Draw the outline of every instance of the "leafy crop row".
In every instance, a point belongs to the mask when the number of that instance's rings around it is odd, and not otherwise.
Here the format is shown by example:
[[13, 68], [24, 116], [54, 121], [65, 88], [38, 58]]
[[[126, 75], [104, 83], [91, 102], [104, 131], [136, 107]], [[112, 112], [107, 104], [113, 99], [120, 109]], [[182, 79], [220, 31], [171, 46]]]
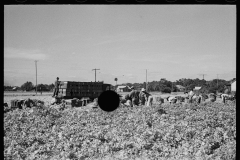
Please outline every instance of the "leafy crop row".
[[195, 104], [176, 104], [172, 105], [166, 104], [151, 107], [141, 106], [134, 108], [120, 107], [116, 110], [110, 113], [105, 112], [97, 108], [89, 111], [74, 109], [59, 110], [52, 107], [38, 107], [28, 108], [21, 110], [17, 109], [13, 111], [4, 114], [4, 159], [11, 159], [85, 159], [183, 159], [235, 159], [236, 149], [236, 106], [235, 102], [230, 102], [225, 104], [208, 102], [199, 105]]

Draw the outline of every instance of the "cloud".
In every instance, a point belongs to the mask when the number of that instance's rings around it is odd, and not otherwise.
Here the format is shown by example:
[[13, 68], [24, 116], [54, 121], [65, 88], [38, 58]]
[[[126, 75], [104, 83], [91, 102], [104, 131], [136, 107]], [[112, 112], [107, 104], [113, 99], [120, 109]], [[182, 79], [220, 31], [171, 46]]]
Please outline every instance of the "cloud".
[[11, 48], [7, 48], [5, 49], [4, 50], [4, 58], [22, 59], [40, 60], [45, 60], [47, 57], [47, 55], [42, 53], [40, 50], [27, 50], [19, 49]]

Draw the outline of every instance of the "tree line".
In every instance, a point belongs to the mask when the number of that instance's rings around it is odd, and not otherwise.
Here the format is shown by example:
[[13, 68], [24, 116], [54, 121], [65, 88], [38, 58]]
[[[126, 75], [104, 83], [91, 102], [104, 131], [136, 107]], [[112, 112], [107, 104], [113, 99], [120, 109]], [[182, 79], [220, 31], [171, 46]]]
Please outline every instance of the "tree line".
[[[231, 80], [227, 81], [222, 79], [215, 79], [208, 81], [207, 81], [203, 79], [202, 80], [197, 78], [195, 79], [190, 79], [184, 78], [177, 80], [174, 82], [168, 81], [167, 79], [163, 78], [158, 81], [154, 81], [150, 82], [147, 83], [147, 87], [148, 91], [152, 92], [153, 91], [159, 91], [165, 93], [177, 92], [181, 90], [176, 86], [179, 85], [185, 87], [184, 91], [189, 91], [195, 88], [196, 87], [202, 87], [204, 88], [206, 92], [216, 93], [217, 92], [224, 92], [227, 88], [226, 84], [227, 85], [229, 85], [235, 78]], [[133, 86], [138, 89], [141, 88], [146, 88], [146, 82], [142, 82], [144, 83], [126, 83], [122, 85]]]
[[[4, 86], [4, 91], [9, 91], [13, 90], [14, 87], [16, 88], [15, 90], [30, 91], [35, 91], [36, 89], [36, 85], [35, 85], [31, 82], [28, 81], [26, 82], [19, 87], [18, 86]], [[37, 90], [40, 91], [52, 91], [54, 89], [54, 85], [53, 83], [51, 84], [38, 84], [37, 86]]]
[[[189, 91], [197, 86], [202, 87], [204, 87], [207, 92], [211, 92], [214, 93], [218, 92], [222, 92], [226, 89], [226, 85], [230, 84], [235, 78], [231, 80], [227, 81], [222, 79], [214, 79], [210, 81], [203, 80], [197, 79], [199, 78], [193, 79], [188, 79], [184, 78], [177, 80], [174, 82], [172, 82], [166, 79], [167, 78], [163, 78], [158, 81], [156, 81], [148, 82], [147, 87], [148, 91], [152, 92], [153, 91], [159, 91], [165, 93], [177, 92], [180, 91], [177, 87], [176, 85], [180, 85], [186, 88], [185, 89], [184, 91]], [[36, 86], [31, 82], [28, 81], [19, 87], [17, 87], [18, 90], [29, 91], [34, 91], [36, 90]], [[37, 86], [37, 90], [40, 91], [52, 91], [54, 87], [54, 86], [53, 82], [52, 84], [38, 84]], [[121, 85], [133, 86], [137, 89], [146, 88], [146, 82], [142, 82], [144, 83], [125, 83]], [[13, 86], [4, 86], [4, 91], [11, 90], [12, 90]]]

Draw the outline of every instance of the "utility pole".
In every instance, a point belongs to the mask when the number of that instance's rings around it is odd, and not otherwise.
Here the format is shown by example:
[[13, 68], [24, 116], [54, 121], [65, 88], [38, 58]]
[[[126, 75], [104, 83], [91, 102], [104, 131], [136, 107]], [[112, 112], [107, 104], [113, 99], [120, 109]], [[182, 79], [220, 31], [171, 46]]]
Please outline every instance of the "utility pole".
[[147, 90], [147, 68], [146, 70], [146, 92]]
[[37, 93], [37, 62], [39, 61], [35, 60], [35, 64], [36, 72], [36, 95]]
[[205, 75], [207, 74], [202, 74], [203, 76], [203, 81], [204, 79], [204, 75]]
[[97, 68], [93, 69], [92, 70], [92, 71], [95, 70], [95, 83], [96, 81], [96, 70], [101, 70], [99, 69], [95, 69]]
[[220, 74], [217, 74], [217, 88], [218, 86], [218, 75]]

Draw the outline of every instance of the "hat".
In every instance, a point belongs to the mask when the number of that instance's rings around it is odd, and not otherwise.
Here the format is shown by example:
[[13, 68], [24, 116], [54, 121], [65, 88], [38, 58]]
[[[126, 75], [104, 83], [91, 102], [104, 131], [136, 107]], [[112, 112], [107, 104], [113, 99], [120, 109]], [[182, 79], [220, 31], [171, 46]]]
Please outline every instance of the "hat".
[[141, 91], [146, 91], [145, 88], [142, 88]]

